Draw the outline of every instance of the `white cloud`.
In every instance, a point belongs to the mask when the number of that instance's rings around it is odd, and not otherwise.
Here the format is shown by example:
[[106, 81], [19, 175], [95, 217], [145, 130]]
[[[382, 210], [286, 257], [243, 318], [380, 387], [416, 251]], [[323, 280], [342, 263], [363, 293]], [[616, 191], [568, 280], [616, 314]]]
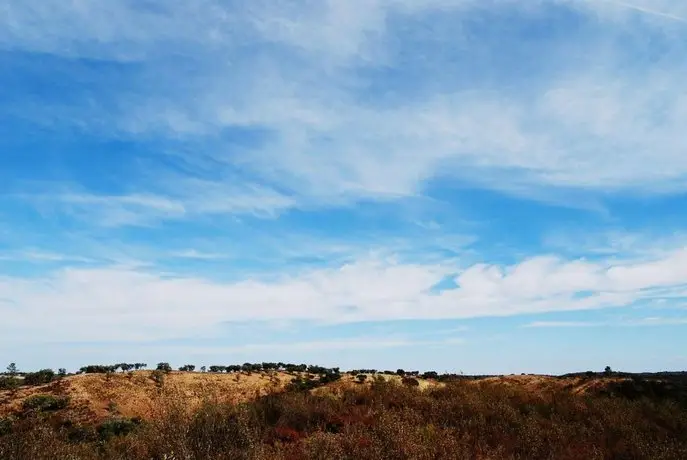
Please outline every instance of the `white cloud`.
[[683, 317], [648, 317], [640, 320], [634, 321], [629, 321], [624, 324], [631, 326], [651, 326], [682, 325], [687, 324], [687, 318]]
[[604, 323], [593, 322], [575, 321], [537, 321], [526, 324], [524, 327], [533, 328], [565, 328], [570, 327], [574, 328], [581, 327], [592, 327], [603, 326]]
[[637, 13], [651, 17], [660, 20], [676, 21], [682, 23], [687, 23], [687, 8], [683, 2], [679, 0], [634, 0], [630, 1], [610, 0], [562, 0], [565, 2], [590, 9], [603, 16], [618, 19], [623, 19], [632, 13]]
[[[666, 19], [682, 18], [687, 11], [682, 2], [665, 0], [658, 2], [558, 2], [610, 20], [599, 34], [595, 48], [583, 50], [571, 39], [540, 58], [556, 71], [528, 87], [494, 91], [437, 88], [433, 75], [415, 75], [411, 81], [416, 89], [405, 101], [376, 105], [358, 93], [367, 83], [359, 71], [387, 68], [406, 78], [407, 63], [400, 61], [394, 46], [408, 30], [433, 42], [433, 48], [422, 51], [437, 59], [436, 73], [443, 71], [442, 53], [469, 46], [469, 37], [461, 36], [461, 20], [504, 10], [539, 11], [547, 2], [526, 5], [506, 0], [489, 2], [424, 0], [418, 2], [394, 0], [306, 2], [302, 5], [282, 2], [258, 1], [237, 11], [211, 0], [191, 5], [158, 4], [152, 9], [121, 2], [33, 2], [24, 0], [6, 3], [0, 42], [4, 47], [108, 59], [140, 59], [155, 76], [176, 71], [165, 58], [172, 51], [198, 61], [198, 73], [177, 80], [162, 79], [134, 81], [134, 90], [118, 95], [121, 107], [111, 125], [131, 135], [161, 134], [167, 138], [212, 136], [228, 128], [257, 128], [269, 133], [264, 144], [239, 153], [217, 141], [185, 155], [194, 163], [209, 155], [217, 168], [233, 171], [237, 167], [293, 193], [287, 197], [268, 189], [246, 191], [235, 200], [195, 202], [194, 207], [211, 212], [255, 212], [266, 216], [304, 202], [334, 204], [362, 198], [390, 199], [421, 193], [428, 182], [438, 177], [479, 183], [486, 186], [537, 197], [550, 197], [549, 188], [601, 191], [633, 189], [652, 194], [685, 189], [687, 173], [687, 141], [681, 132], [687, 123], [687, 88], [678, 56], [685, 35], [666, 35], [666, 43], [650, 65], [625, 66], [626, 55], [636, 52], [618, 37], [662, 30]], [[415, 21], [423, 13], [439, 10], [456, 17], [455, 33], [448, 37]], [[113, 206], [112, 223], [136, 221], [132, 204], [120, 201]], [[650, 21], [635, 31], [633, 23], [615, 20], [639, 11], [662, 21]], [[262, 46], [269, 42], [281, 51], [263, 55], [244, 51], [247, 45]], [[176, 208], [162, 211], [166, 216], [183, 213]], [[392, 27], [393, 20], [408, 27]]]
[[188, 178], [179, 178], [155, 186], [162, 190], [157, 194], [139, 194], [101, 195], [85, 192], [76, 193], [72, 192], [57, 193], [21, 194], [20, 198], [33, 204], [44, 213], [61, 212], [83, 220], [90, 224], [111, 227], [131, 225], [149, 225], [166, 220], [173, 220], [203, 215], [232, 214], [239, 215], [243, 214], [267, 217], [275, 217], [281, 212], [294, 206], [294, 200], [269, 188], [245, 183], [235, 184], [230, 182], [210, 181]]
[[401, 264], [392, 259], [360, 261], [336, 268], [315, 269], [290, 276], [223, 283], [198, 278], [178, 277], [128, 269], [64, 269], [40, 279], [0, 278], [0, 311], [4, 317], [2, 335], [9, 339], [18, 339], [18, 333], [48, 340], [141, 340], [184, 336], [192, 331], [203, 331], [225, 321], [300, 320], [335, 322], [411, 319], [465, 318], [630, 306], [642, 301], [668, 297], [674, 292], [684, 296], [687, 285], [687, 249], [680, 249], [659, 260], [628, 263], [593, 263], [577, 260], [566, 261], [550, 257], [534, 257], [512, 266], [475, 265], [463, 270], [456, 279], [459, 288], [435, 294], [429, 288], [455, 270], [456, 266], [440, 265]]
[[[314, 341], [273, 343], [253, 343], [227, 347], [184, 347], [180, 349], [187, 353], [201, 353], [205, 355], [220, 355], [235, 352], [264, 351], [274, 351], [278, 352], [295, 351], [353, 350], [364, 350], [386, 348], [394, 348], [426, 346], [459, 345], [466, 341], [459, 337], [454, 337], [435, 340], [422, 340], [414, 338], [396, 337], [356, 337], [351, 338]], [[175, 349], [173, 347], [163, 347], [166, 352]]]
[[92, 262], [93, 259], [76, 255], [58, 253], [54, 252], [31, 249], [23, 251], [6, 253], [0, 253], [0, 261], [24, 261], [41, 263], [46, 262]]
[[230, 257], [229, 255], [221, 253], [206, 252], [202, 252], [194, 249], [189, 249], [171, 253], [170, 256], [174, 258], [190, 259], [209, 260], [225, 259]]
[[580, 321], [535, 321], [522, 326], [528, 328], [560, 328], [597, 327], [631, 327], [654, 326], [679, 325], [687, 324], [687, 318], [677, 317], [648, 317], [637, 320], [623, 320], [596, 322]]

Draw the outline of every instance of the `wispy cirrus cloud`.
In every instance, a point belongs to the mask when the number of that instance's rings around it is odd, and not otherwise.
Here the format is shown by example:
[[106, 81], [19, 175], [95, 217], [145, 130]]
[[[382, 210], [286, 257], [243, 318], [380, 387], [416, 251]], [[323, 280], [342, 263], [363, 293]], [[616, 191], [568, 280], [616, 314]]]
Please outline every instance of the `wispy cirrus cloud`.
[[522, 326], [529, 328], [568, 328], [591, 327], [596, 327], [603, 326], [604, 323], [593, 322], [577, 321], [535, 321]]
[[76, 255], [74, 255], [31, 249], [23, 251], [17, 251], [5, 253], [0, 253], [0, 260], [9, 261], [49, 262], [92, 262], [93, 259]]
[[[165, 221], [188, 219], [205, 215], [249, 215], [267, 217], [273, 217], [295, 205], [294, 200], [268, 188], [246, 185], [237, 187], [193, 180], [193, 184], [187, 184], [184, 189], [169, 193], [149, 194], [140, 194], [136, 193], [112, 195], [98, 194], [86, 192], [70, 192], [54, 194], [21, 194], [19, 198], [34, 205], [37, 209], [46, 214], [66, 214], [86, 221], [92, 225], [110, 227], [152, 225]], [[178, 183], [177, 187], [184, 187], [184, 183]]]
[[687, 324], [687, 317], [648, 317], [635, 320], [622, 320], [598, 322], [576, 321], [535, 321], [524, 325], [523, 327], [530, 328], [575, 328], [598, 327], [639, 327], [662, 326], [674, 326]]
[[[201, 73], [153, 82], [140, 74], [128, 80], [129, 88], [119, 101], [127, 107], [109, 111], [116, 117], [111, 126], [135, 136], [150, 134], [175, 139], [184, 135], [216, 139], [188, 155], [193, 162], [204, 156], [228, 172], [239, 168], [290, 192], [296, 201], [333, 204], [367, 198], [390, 199], [422, 193], [426, 185], [443, 176], [513, 193], [545, 197], [549, 188], [582, 189], [602, 191], [635, 190], [651, 194], [682, 189], [687, 171], [681, 127], [687, 122], [687, 90], [681, 77], [685, 69], [676, 57], [680, 42], [666, 37], [660, 25], [596, 24], [592, 12], [628, 9], [618, 2], [555, 2], [526, 7], [509, 2], [439, 1], [376, 1], [351, 4], [334, 1], [295, 9], [278, 2], [260, 2], [239, 12], [211, 1], [200, 10], [187, 6], [143, 9], [119, 2], [106, 7], [82, 1], [77, 8], [61, 3], [10, 2], [3, 41], [8, 46], [86, 57], [96, 52], [100, 58], [114, 60], [132, 54], [155, 76], [170, 69], [167, 48], [197, 62]], [[517, 55], [535, 55], [542, 64], [538, 78], [505, 86], [509, 72], [496, 55], [490, 58], [497, 73], [490, 78], [491, 85], [466, 85], [452, 61], [480, 58], [473, 40], [493, 38], [493, 32], [472, 27], [474, 18], [497, 22], [512, 14], [527, 22], [535, 15], [580, 6], [561, 26], [570, 27], [577, 21], [585, 21], [596, 46], [581, 56], [569, 41], [559, 38], [547, 47], [527, 42], [513, 45]], [[218, 136], [224, 131], [248, 128], [268, 134], [258, 145], [227, 148]], [[635, 66], [627, 67], [628, 50], [619, 39], [625, 36], [638, 38], [649, 32], [663, 46], [643, 49]], [[410, 74], [413, 65], [428, 70], [426, 60], [458, 72], [455, 84], [449, 88], [432, 74]], [[373, 97], [382, 70], [392, 68], [396, 76], [390, 83], [404, 89], [403, 101], [392, 94]], [[269, 192], [252, 204], [260, 212], [291, 206], [291, 199]], [[404, 49], [420, 51], [420, 39], [436, 44], [415, 55], [400, 52]], [[682, 12], [675, 2], [667, 2], [654, 11]], [[236, 204], [213, 208], [225, 212], [242, 212], [243, 206]], [[248, 42], [264, 49], [264, 54], [242, 52]], [[458, 33], [448, 34], [442, 25], [459, 24]], [[129, 211], [119, 211], [121, 220], [128, 221]], [[636, 1], [635, 9], [653, 10]], [[412, 39], [399, 32], [413, 30]], [[653, 66], [639, 65], [647, 59]]]

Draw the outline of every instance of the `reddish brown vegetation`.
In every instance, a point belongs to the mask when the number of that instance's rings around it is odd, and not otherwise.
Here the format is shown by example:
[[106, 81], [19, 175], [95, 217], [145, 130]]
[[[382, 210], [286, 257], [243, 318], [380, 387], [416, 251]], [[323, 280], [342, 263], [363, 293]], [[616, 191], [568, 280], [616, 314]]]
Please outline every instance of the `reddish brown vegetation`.
[[616, 390], [611, 394], [575, 394], [567, 383], [552, 385], [541, 391], [495, 380], [476, 382], [459, 381], [425, 389], [377, 379], [369, 385], [338, 386], [335, 392], [281, 392], [238, 403], [207, 401], [194, 408], [172, 401], [157, 411], [157, 416], [145, 422], [114, 417], [96, 427], [67, 421], [57, 412], [29, 411], [0, 426], [0, 458], [5, 459], [295, 459], [547, 459], [567, 460], [590, 459], [687, 459], [687, 412], [683, 401], [672, 397], [627, 397]]

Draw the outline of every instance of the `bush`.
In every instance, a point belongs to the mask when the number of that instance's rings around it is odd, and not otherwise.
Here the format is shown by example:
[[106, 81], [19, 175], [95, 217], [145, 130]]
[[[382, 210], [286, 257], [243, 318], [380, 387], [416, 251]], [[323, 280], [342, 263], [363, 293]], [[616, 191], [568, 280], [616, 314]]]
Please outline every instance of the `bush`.
[[24, 383], [27, 385], [40, 385], [49, 383], [55, 379], [55, 372], [51, 369], [43, 369], [37, 372], [25, 374], [24, 379]]
[[406, 377], [402, 379], [402, 383], [407, 386], [411, 386], [415, 387], [419, 386], [419, 382], [417, 379], [410, 377]]
[[96, 430], [98, 437], [102, 440], [107, 440], [113, 437], [125, 436], [137, 430], [142, 425], [142, 419], [138, 417], [128, 419], [112, 419], [105, 422], [98, 426]]
[[13, 376], [0, 376], [0, 390], [13, 390], [19, 387], [20, 383], [20, 380]]
[[155, 382], [158, 387], [162, 387], [164, 385], [164, 381], [166, 373], [164, 371], [160, 370], [153, 370], [151, 374], [150, 378]]
[[9, 418], [4, 417], [0, 417], [0, 437], [11, 433], [12, 430], [13, 420]]
[[45, 411], [53, 411], [63, 409], [67, 407], [69, 402], [69, 397], [58, 397], [51, 395], [41, 394], [28, 397], [23, 402], [23, 406], [24, 410]]

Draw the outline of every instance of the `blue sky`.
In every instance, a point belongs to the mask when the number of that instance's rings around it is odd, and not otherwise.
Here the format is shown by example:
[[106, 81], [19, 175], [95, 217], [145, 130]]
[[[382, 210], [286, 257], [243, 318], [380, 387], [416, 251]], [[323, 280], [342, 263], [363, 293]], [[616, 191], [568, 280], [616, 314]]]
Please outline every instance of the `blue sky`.
[[685, 369], [687, 357], [687, 3], [679, 0], [405, 0], [107, 1], [8, 0], [0, 9], [0, 321], [0, 358], [26, 369], [127, 361], [217, 364], [280, 360], [357, 367], [498, 373], [525, 372], [558, 373], [612, 367], [631, 371]]

